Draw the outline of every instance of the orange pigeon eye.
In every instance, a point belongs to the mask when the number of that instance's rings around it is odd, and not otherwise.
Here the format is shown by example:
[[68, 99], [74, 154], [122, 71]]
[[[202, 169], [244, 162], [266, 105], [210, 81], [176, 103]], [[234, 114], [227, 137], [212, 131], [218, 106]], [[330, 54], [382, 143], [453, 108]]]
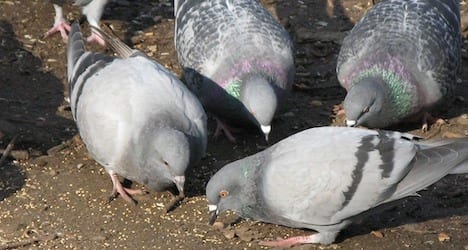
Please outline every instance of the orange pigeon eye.
[[228, 196], [229, 194], [229, 192], [225, 190], [220, 191], [220, 195], [219, 193], [220, 197], [224, 197], [223, 198]]

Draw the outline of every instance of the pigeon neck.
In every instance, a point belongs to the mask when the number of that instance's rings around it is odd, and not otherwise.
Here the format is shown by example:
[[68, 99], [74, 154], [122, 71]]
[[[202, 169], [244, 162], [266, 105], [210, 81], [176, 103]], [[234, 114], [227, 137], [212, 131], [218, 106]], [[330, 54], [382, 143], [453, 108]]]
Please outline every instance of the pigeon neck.
[[378, 84], [380, 88], [382, 88], [384, 96], [384, 106], [388, 107], [394, 111], [399, 117], [403, 117], [410, 113], [414, 103], [418, 101], [416, 96], [411, 94], [411, 89], [413, 85], [411, 82], [411, 77], [400, 69], [400, 71], [395, 71], [390, 68], [386, 69], [376, 66], [364, 71], [355, 81], [353, 85], [357, 84], [361, 85], [367, 83]]
[[275, 91], [272, 84], [263, 77], [255, 75], [256, 76], [247, 76], [243, 81], [240, 97], [241, 101], [245, 106], [252, 114], [255, 118], [258, 125], [263, 126], [269, 126], [274, 115], [276, 111], [277, 105], [277, 100], [276, 96]]

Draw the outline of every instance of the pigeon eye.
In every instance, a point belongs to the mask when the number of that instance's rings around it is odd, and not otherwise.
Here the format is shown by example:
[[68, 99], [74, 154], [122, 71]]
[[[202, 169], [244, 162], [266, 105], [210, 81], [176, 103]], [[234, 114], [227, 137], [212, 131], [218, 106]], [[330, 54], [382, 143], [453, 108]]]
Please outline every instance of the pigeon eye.
[[369, 112], [369, 107], [366, 107], [363, 111], [363, 113], [365, 113]]
[[229, 194], [229, 192], [225, 190], [221, 190], [223, 191], [220, 191], [219, 195], [221, 196], [219, 197], [223, 197], [223, 198], [228, 196]]
[[163, 160], [163, 163], [167, 166], [169, 166], [169, 163], [167, 161]]

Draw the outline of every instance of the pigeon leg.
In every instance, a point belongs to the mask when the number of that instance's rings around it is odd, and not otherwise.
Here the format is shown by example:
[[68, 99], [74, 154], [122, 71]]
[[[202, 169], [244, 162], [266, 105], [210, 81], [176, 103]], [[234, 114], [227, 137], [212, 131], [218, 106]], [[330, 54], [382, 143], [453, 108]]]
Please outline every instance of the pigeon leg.
[[56, 13], [54, 25], [50, 30], [45, 33], [45, 37], [47, 37], [59, 31], [61, 35], [63, 40], [66, 41], [68, 38], [67, 31], [68, 33], [71, 29], [70, 25], [67, 23], [63, 16], [63, 14], [62, 7], [59, 6], [54, 4], [54, 8]]
[[341, 104], [339, 105], [334, 105], [333, 108], [333, 113], [335, 113], [335, 116], [340, 116], [345, 115], [345, 111]]
[[98, 34], [93, 31], [89, 37], [87, 38], [87, 42], [92, 43], [93, 43], [93, 42], [98, 44], [102, 46], [105, 46], [106, 44], [103, 38]]
[[423, 115], [423, 123], [422, 128], [421, 128], [424, 133], [428, 131], [428, 124], [436, 124], [437, 126], [441, 126], [446, 123], [443, 119], [439, 118], [437, 118], [433, 117], [430, 113], [426, 112]]
[[272, 247], [284, 247], [288, 248], [296, 245], [305, 244], [317, 243], [324, 244], [332, 244], [335, 239], [338, 233], [336, 232], [326, 232], [324, 233], [318, 233], [306, 236], [302, 236], [290, 237], [290, 238], [271, 241], [263, 241], [259, 242], [260, 245]]
[[222, 133], [224, 133], [230, 142], [235, 143], [236, 141], [235, 137], [234, 137], [230, 131], [231, 130], [235, 130], [217, 118], [215, 118], [217, 122], [217, 126], [214, 137], [216, 138]]
[[110, 197], [111, 200], [115, 198], [119, 195], [126, 201], [133, 204], [136, 204], [135, 200], [130, 196], [133, 195], [140, 195], [145, 193], [141, 190], [137, 189], [131, 189], [123, 187], [116, 173], [112, 171], [109, 171], [110, 176], [113, 183], [113, 190]]
[[166, 213], [170, 212], [171, 211], [176, 208], [179, 203], [186, 198], [184, 193], [180, 193], [179, 195], [173, 197], [170, 202], [166, 205]]
[[169, 212], [176, 208], [177, 205], [185, 198], [184, 187], [185, 180], [185, 176], [175, 176], [174, 181], [179, 192], [179, 194], [178, 195], [173, 197], [173, 198], [166, 207], [166, 212]]

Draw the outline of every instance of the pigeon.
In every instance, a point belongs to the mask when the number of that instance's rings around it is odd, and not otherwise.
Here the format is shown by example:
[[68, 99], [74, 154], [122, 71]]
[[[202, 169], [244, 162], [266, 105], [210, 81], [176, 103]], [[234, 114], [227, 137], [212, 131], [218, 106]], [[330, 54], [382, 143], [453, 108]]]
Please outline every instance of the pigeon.
[[207, 140], [206, 115], [200, 102], [176, 76], [158, 63], [139, 51], [131, 49], [117, 38], [111, 36], [94, 27], [94, 29], [121, 58], [112, 57], [108, 55], [86, 51], [78, 23], [74, 23], [71, 28], [67, 49], [68, 71], [68, 80], [70, 87], [71, 110], [82, 138], [88, 150], [94, 159], [104, 167], [111, 177], [113, 184], [112, 198], [119, 195], [129, 202], [133, 202], [131, 195], [139, 192], [123, 187], [119, 180], [118, 176], [143, 184], [153, 190], [162, 191], [176, 186], [179, 192], [178, 198], [183, 198], [185, 177], [185, 171], [199, 161], [205, 153]]
[[308, 243], [332, 244], [338, 233], [352, 222], [375, 211], [378, 206], [410, 196], [436, 182], [448, 174], [468, 173], [468, 138], [419, 143], [414, 136], [398, 132], [378, 131], [349, 127], [316, 127], [297, 133], [256, 154], [228, 164], [218, 171], [209, 181], [206, 188], [206, 194], [209, 204], [210, 224], [214, 223], [219, 213], [230, 209], [243, 217], [270, 223], [284, 225], [289, 227], [314, 229], [317, 233], [309, 236], [295, 237], [278, 241], [260, 242], [264, 245], [284, 247]]
[[[82, 7], [82, 12], [87, 18], [89, 24], [94, 27], [99, 27], [99, 22], [103, 12], [104, 8], [108, 1], [109, 0], [75, 0], [74, 5]], [[59, 31], [64, 40], [68, 39], [67, 33], [70, 29], [70, 26], [64, 18], [63, 13], [63, 9], [62, 7], [64, 0], [52, 0], [55, 11], [55, 21], [53, 26], [47, 33], [46, 31], [46, 36], [49, 36]], [[95, 42], [105, 47], [104, 39], [99, 36], [97, 32], [93, 32], [87, 39], [88, 42]]]
[[277, 110], [282, 104], [293, 83], [295, 72], [293, 52], [293, 44], [287, 31], [255, 0], [187, 0], [183, 1], [175, 0], [175, 45], [179, 61], [184, 69], [184, 80], [187, 85], [200, 99], [205, 108], [215, 116], [218, 125], [216, 130], [215, 137], [222, 132], [232, 141], [236, 141], [230, 131], [230, 126], [239, 127], [253, 127], [261, 129], [267, 140], [271, 129], [271, 122]]
[[371, 128], [382, 128], [423, 116], [423, 130], [427, 130], [427, 120], [431, 117], [427, 111], [439, 107], [451, 98], [456, 82], [456, 78], [461, 68], [461, 46], [460, 9], [458, 0], [441, 1], [437, 0], [389, 0], [380, 2], [370, 9], [366, 14], [355, 26], [344, 40], [338, 56], [337, 73], [340, 84], [348, 91], [343, 104], [348, 126], [362, 125]]

